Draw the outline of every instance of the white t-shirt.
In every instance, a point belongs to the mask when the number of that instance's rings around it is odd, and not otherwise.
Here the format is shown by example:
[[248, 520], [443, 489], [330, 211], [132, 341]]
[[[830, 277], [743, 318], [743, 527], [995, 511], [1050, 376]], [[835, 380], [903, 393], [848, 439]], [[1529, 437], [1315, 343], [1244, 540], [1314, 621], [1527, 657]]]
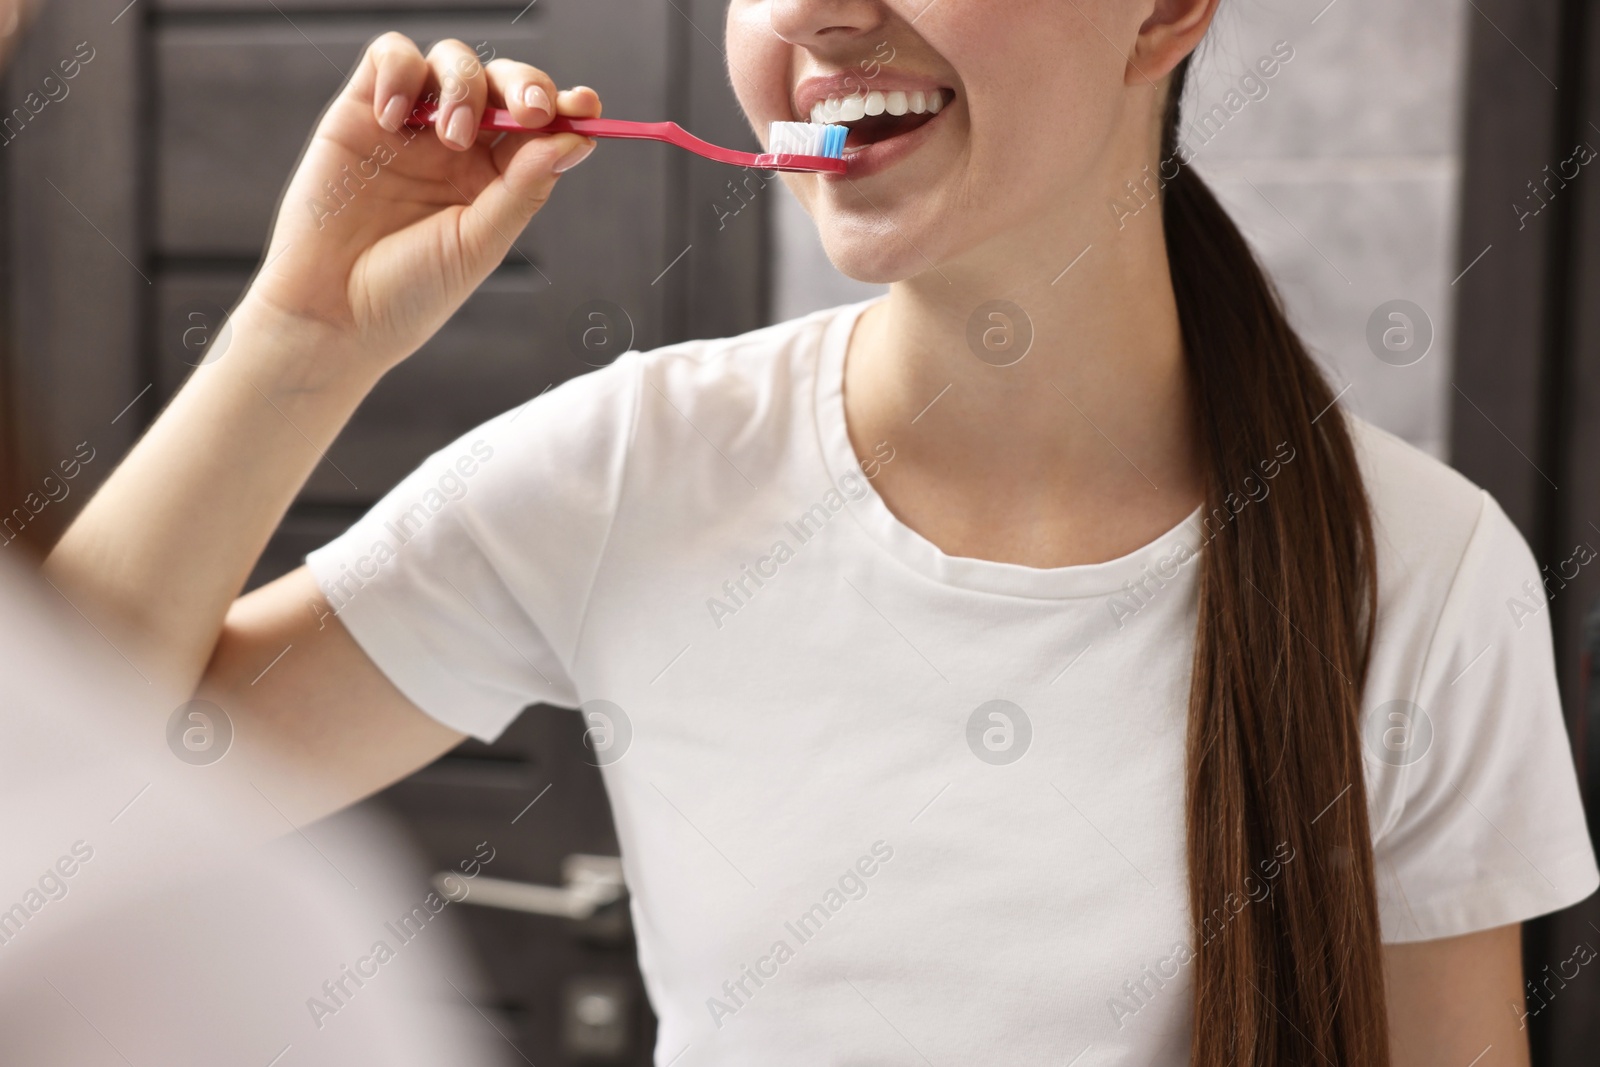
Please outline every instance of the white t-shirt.
[[[895, 518], [871, 485], [897, 442], [855, 456], [846, 432], [841, 385], [846, 342], [863, 303], [727, 339], [628, 354], [492, 420], [431, 457], [347, 533], [307, 558], [343, 623], [400, 690], [438, 721], [490, 741], [532, 702], [584, 708], [615, 814], [645, 979], [660, 1025], [657, 1064], [1073, 1063], [1078, 1067], [1186, 1063], [1192, 1001], [1184, 842], [1184, 744], [1202, 530], [1198, 514], [1142, 549], [1103, 564], [1043, 569], [947, 555]], [[1367, 694], [1367, 776], [1385, 941], [1429, 940], [1518, 921], [1576, 903], [1600, 885], [1560, 710], [1539, 567], [1496, 502], [1447, 467], [1375, 428], [1353, 419], [1379, 535], [1380, 611]], [[1281, 870], [1263, 856], [1260, 895]], [[1254, 493], [1271, 493], [1271, 464]]]

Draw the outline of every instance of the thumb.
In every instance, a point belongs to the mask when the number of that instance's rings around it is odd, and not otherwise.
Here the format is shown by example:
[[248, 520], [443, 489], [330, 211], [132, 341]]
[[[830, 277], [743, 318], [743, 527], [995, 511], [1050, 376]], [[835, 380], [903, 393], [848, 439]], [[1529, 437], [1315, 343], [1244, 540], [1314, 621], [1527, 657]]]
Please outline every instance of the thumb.
[[594, 139], [571, 133], [527, 136], [526, 143], [515, 146], [504, 143], [496, 147], [496, 155], [506, 152], [500, 175], [482, 190], [460, 223], [464, 241], [473, 258], [486, 257], [496, 263], [508, 252], [513, 241], [548, 200], [560, 174], [581, 162], [595, 147]]

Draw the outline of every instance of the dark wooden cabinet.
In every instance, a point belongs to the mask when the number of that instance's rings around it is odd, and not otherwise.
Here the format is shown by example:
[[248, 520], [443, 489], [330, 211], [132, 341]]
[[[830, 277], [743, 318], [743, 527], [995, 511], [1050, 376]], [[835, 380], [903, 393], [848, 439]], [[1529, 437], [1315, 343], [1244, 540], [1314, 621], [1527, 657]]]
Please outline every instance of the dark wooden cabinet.
[[[1600, 549], [1600, 416], [1600, 186], [1593, 172], [1600, 139], [1600, 14], [1588, 0], [1487, 0], [1471, 14], [1465, 149], [1458, 248], [1457, 313], [1451, 447], [1452, 463], [1494, 495], [1521, 530], [1545, 570], [1561, 689], [1586, 797], [1591, 835], [1600, 829], [1600, 702], [1595, 687], [1595, 617], [1600, 605], [1600, 568], [1588, 563]], [[1600, 1032], [1600, 983], [1581, 977], [1528, 1021], [1536, 1065], [1592, 1063]], [[1600, 897], [1591, 897], [1577, 906], [1525, 925], [1525, 971], [1531, 978], [1559, 971], [1580, 944], [1599, 945]]]
[[[43, 539], [56, 534], [180, 386], [250, 279], [290, 173], [319, 114], [375, 35], [396, 28], [424, 45], [445, 37], [544, 67], [562, 85], [589, 84], [601, 92], [609, 116], [677, 121], [718, 144], [755, 146], [728, 89], [719, 47], [725, 6], [720, 0], [521, 0], [508, 3], [400, 0], [138, 0], [131, 6], [46, 4], [6, 77], [5, 101], [18, 103], [65, 59], [90, 53], [63, 96], [4, 132], [0, 164], [5, 199], [3, 412], [15, 477], [25, 487], [86, 441], [97, 451], [69, 498], [38, 517]], [[252, 587], [287, 571], [347, 526], [424, 457], [483, 420], [591, 367], [569, 343], [569, 322], [595, 300], [624, 309], [636, 348], [741, 332], [767, 321], [766, 202], [724, 227], [717, 213], [730, 171], [658, 144], [606, 141], [521, 237], [509, 259], [421, 351], [383, 380], [327, 453], [251, 576]], [[471, 742], [374, 800], [399, 818], [442, 871], [490, 841], [496, 878], [558, 887], [570, 858], [616, 856], [616, 840], [599, 772], [585, 761], [576, 711], [530, 708], [495, 746]], [[624, 898], [580, 921], [481, 906], [462, 910], [494, 995], [481, 1008], [532, 1063], [648, 1063], [655, 1028], [637, 971]]]
[[[447, 871], [477, 854], [481, 844], [493, 850], [493, 860], [479, 876], [553, 888], [565, 885], [570, 857], [615, 857], [617, 850], [606, 796], [596, 769], [585, 760], [582, 724], [577, 712], [540, 706], [529, 710], [492, 747], [471, 740], [433, 765], [392, 788], [375, 800], [407, 824], [425, 854]], [[524, 913], [495, 907], [464, 906], [457, 916], [467, 929], [496, 1000], [477, 1007], [495, 1017], [498, 1029], [519, 1034], [518, 1049], [534, 1063], [649, 1064], [655, 1026], [636, 966], [625, 896], [581, 920]], [[481, 881], [465, 903], [484, 899]]]

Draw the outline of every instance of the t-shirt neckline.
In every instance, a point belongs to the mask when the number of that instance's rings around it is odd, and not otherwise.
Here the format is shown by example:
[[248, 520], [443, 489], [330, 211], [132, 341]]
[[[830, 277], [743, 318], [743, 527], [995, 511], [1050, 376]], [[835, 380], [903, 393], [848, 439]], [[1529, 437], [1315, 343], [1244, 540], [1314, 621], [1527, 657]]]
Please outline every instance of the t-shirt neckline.
[[1176, 557], [1190, 562], [1201, 546], [1201, 506], [1163, 535], [1123, 556], [1101, 563], [1045, 568], [947, 554], [896, 517], [861, 470], [849, 438], [843, 396], [845, 362], [853, 329], [866, 309], [886, 298], [879, 297], [838, 309], [823, 331], [817, 356], [814, 415], [822, 458], [832, 484], [851, 474], [866, 488], [849, 503], [849, 511], [868, 536], [886, 553], [918, 573], [941, 584], [980, 592], [1043, 599], [1102, 596], [1122, 591], [1125, 585], [1155, 575], [1171, 580]]

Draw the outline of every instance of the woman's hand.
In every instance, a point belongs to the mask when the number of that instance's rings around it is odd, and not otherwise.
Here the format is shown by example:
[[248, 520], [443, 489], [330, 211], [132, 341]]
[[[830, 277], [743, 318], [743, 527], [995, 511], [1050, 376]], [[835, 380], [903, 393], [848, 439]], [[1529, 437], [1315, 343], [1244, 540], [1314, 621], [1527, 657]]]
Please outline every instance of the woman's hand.
[[[263, 267], [240, 308], [297, 328], [281, 334], [316, 338], [316, 344], [284, 358], [353, 361], [353, 367], [296, 367], [313, 378], [350, 371], [379, 375], [416, 350], [439, 328], [504, 257], [514, 239], [546, 201], [561, 172], [579, 163], [593, 147], [594, 140], [569, 133], [556, 135], [476, 133], [485, 106], [506, 107], [522, 125], [541, 127], [555, 115], [598, 118], [602, 105], [587, 87], [558, 92], [550, 77], [532, 66], [499, 58], [483, 66], [473, 50], [458, 39], [439, 42], [425, 58], [411, 39], [392, 31], [371, 43], [357, 71], [323, 115], [281, 202]], [[438, 101], [438, 120], [431, 128], [413, 129], [404, 124], [416, 107]]]

